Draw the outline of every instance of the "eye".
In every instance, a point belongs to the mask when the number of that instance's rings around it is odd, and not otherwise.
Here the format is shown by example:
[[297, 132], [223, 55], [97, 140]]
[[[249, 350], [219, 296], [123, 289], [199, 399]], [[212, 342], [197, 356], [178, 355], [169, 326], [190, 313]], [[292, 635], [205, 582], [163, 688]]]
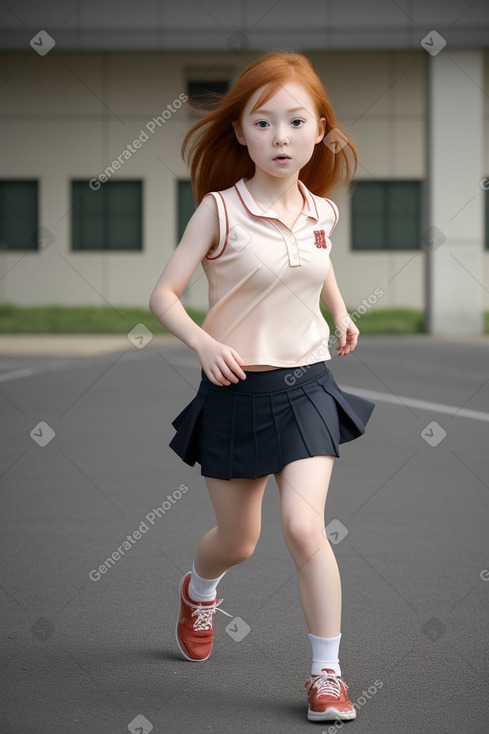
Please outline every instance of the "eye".
[[291, 125], [295, 127], [299, 127], [303, 125], [305, 121], [301, 119], [295, 118], [291, 123]]
[[263, 129], [270, 125], [269, 124], [267, 121], [261, 120], [256, 123], [256, 127], [257, 126]]

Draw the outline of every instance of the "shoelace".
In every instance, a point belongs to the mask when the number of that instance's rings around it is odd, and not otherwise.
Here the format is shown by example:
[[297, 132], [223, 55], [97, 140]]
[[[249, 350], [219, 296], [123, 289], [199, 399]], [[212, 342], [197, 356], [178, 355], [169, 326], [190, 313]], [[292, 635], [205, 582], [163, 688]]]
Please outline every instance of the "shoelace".
[[195, 605], [191, 603], [188, 605], [195, 608], [191, 615], [192, 617], [196, 616], [197, 618], [193, 625], [193, 628], [198, 631], [212, 629], [212, 618], [216, 611], [219, 611], [230, 617], [234, 615], [229, 614], [219, 607], [223, 600], [222, 598], [214, 604], [206, 606]]
[[311, 688], [316, 688], [319, 695], [330, 695], [336, 698], [340, 698], [341, 694], [340, 680], [348, 691], [348, 687], [340, 677], [332, 673], [323, 673], [315, 675], [308, 680], [305, 685], [309, 694]]

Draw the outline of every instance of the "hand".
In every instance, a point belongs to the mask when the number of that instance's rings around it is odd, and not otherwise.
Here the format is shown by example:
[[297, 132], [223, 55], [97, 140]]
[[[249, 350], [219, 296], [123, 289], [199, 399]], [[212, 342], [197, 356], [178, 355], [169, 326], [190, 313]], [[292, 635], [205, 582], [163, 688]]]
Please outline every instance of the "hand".
[[213, 384], [221, 386], [237, 383], [239, 379], [246, 379], [246, 375], [242, 368], [244, 361], [234, 349], [219, 342], [205, 333], [205, 336], [196, 348], [196, 352], [203, 369], [207, 377]]
[[338, 356], [345, 356], [355, 349], [359, 335], [359, 331], [350, 316], [346, 316], [339, 321], [341, 322], [335, 323], [336, 329], [336, 333], [338, 340], [338, 344], [336, 348]]

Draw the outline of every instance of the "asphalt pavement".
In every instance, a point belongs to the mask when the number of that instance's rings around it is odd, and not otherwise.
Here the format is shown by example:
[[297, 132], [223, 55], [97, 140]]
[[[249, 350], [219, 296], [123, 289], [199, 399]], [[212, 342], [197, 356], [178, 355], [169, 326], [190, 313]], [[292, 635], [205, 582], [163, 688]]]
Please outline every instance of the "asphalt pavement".
[[310, 646], [299, 602], [295, 570], [281, 536], [277, 487], [271, 477], [264, 498], [262, 535], [253, 557], [228, 572], [217, 590], [230, 617], [217, 613], [214, 650], [203, 664], [181, 660], [174, 638], [180, 577], [190, 568], [197, 543], [215, 521], [199, 466], [187, 467], [167, 446], [173, 434], [171, 420], [193, 396], [199, 381], [199, 366], [191, 351], [173, 341], [126, 344], [73, 354], [68, 350], [11, 350], [0, 357], [1, 463], [0, 558], [1, 648], [0, 731], [9, 734], [116, 734], [125, 732], [251, 734], [316, 732], [360, 734], [481, 734], [489, 719], [489, 513], [489, 340], [440, 340], [418, 337], [362, 337], [356, 353], [328, 364], [341, 387], [375, 399], [376, 407], [365, 436], [342, 447], [342, 457], [336, 461], [324, 521], [339, 564], [343, 587], [343, 617], [340, 662], [358, 718], [340, 725], [307, 722], [304, 683], [310, 672]]

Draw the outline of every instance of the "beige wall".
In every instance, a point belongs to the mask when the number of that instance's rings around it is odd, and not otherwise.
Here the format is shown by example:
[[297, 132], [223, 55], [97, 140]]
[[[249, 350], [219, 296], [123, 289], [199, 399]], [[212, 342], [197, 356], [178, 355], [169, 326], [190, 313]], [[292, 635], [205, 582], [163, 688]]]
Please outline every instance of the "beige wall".
[[[144, 183], [144, 248], [142, 253], [70, 253], [70, 179], [96, 177], [138, 136], [141, 129], [184, 91], [187, 71], [229, 69], [232, 81], [257, 54], [187, 53], [60, 53], [39, 57], [32, 53], [0, 53], [0, 73], [3, 80], [0, 131], [3, 147], [0, 178], [40, 178], [40, 224], [53, 232], [56, 241], [40, 253], [6, 253], [0, 257], [0, 301], [21, 304], [78, 304], [147, 305], [151, 289], [176, 243], [176, 180], [188, 177], [179, 153], [182, 139], [192, 120], [182, 107], [121, 167], [111, 180], [140, 177]], [[360, 155], [359, 179], [423, 179], [425, 175], [425, 114], [426, 52], [422, 51], [309, 53], [329, 92], [339, 122], [358, 145]], [[423, 307], [423, 251], [351, 253], [349, 199], [344, 191], [332, 195], [340, 207], [340, 221], [333, 237], [333, 261], [346, 302], [352, 309], [379, 286], [386, 293], [378, 305]], [[192, 305], [205, 305], [206, 283], [199, 268], [185, 302]], [[485, 284], [489, 283], [489, 255], [485, 253]], [[485, 101], [486, 126], [488, 130], [489, 107], [487, 91]], [[489, 152], [486, 148], [486, 169], [489, 175]]]

